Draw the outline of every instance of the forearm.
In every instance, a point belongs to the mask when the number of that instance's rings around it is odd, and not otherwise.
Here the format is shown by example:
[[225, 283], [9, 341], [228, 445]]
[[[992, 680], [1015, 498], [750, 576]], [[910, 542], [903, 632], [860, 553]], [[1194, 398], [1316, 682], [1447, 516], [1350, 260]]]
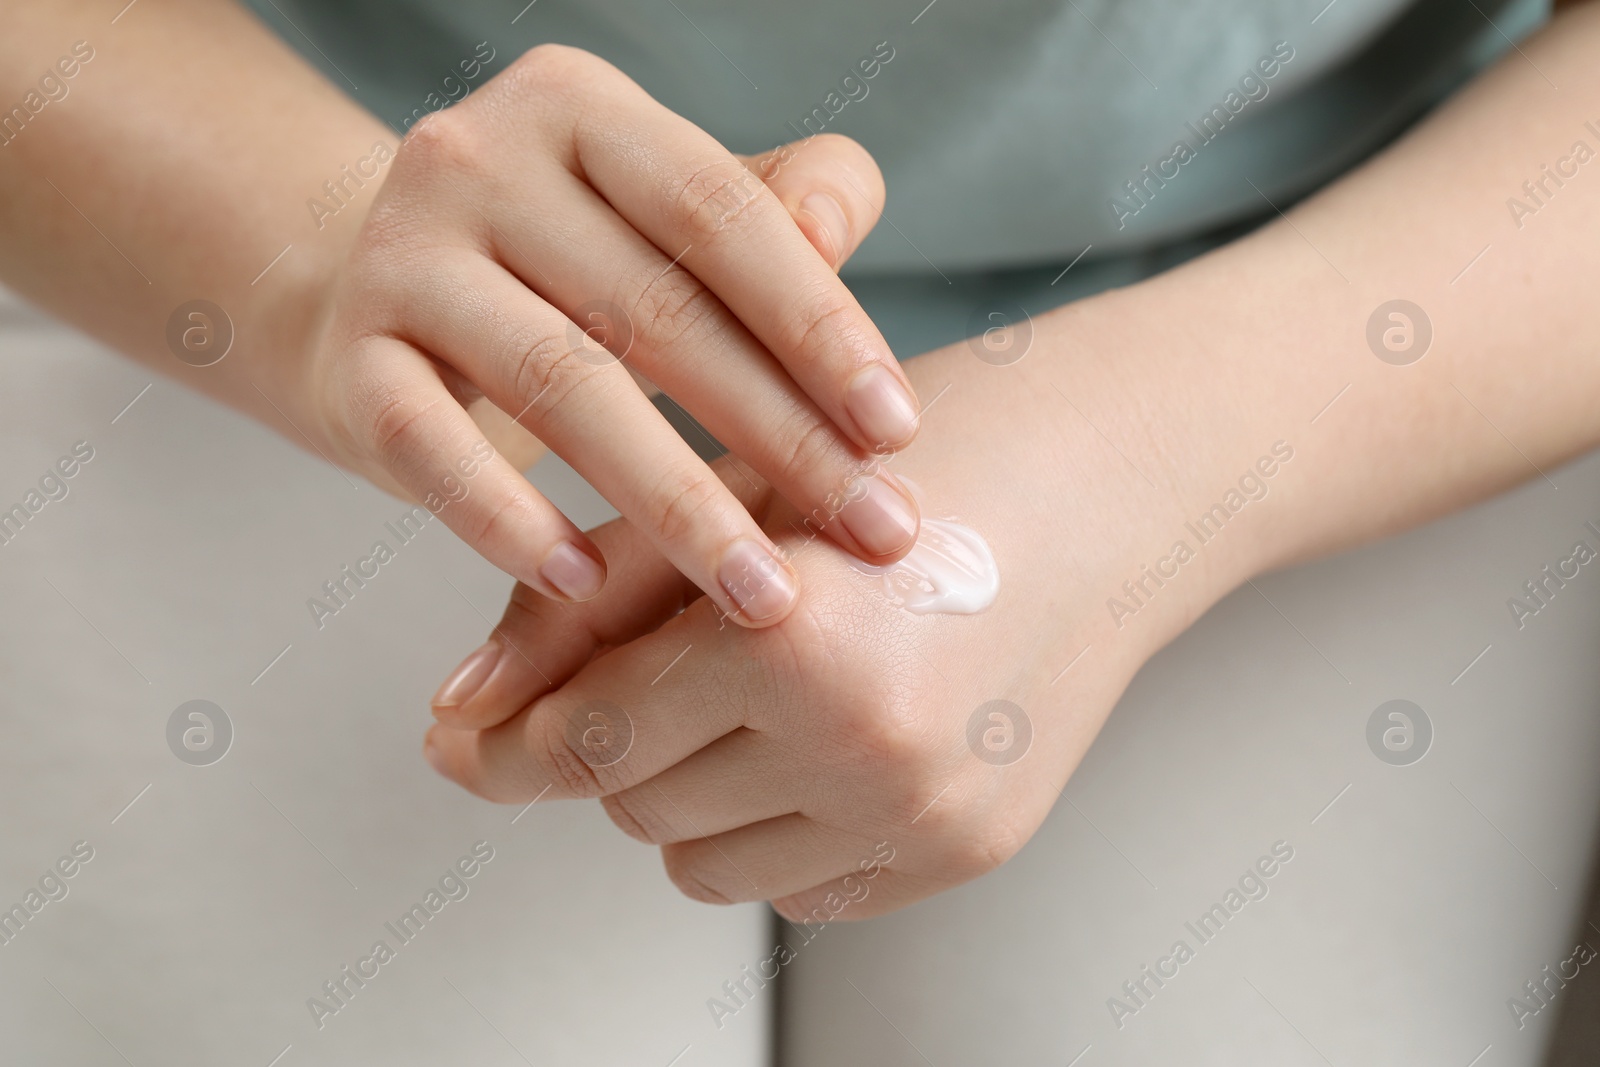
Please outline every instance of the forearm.
[[[1169, 517], [1175, 539], [1281, 439], [1295, 452], [1267, 482], [1268, 499], [1250, 505], [1207, 550], [1219, 595], [1253, 573], [1335, 550], [1427, 520], [1551, 469], [1600, 442], [1600, 372], [1589, 314], [1600, 266], [1600, 159], [1578, 166], [1575, 141], [1600, 154], [1600, 9], [1586, 4], [1559, 18], [1379, 157], [1252, 236], [1155, 279], [1063, 309], [1044, 327], [1071, 355], [1057, 374], [1064, 392], [1096, 380], [1087, 409], [1154, 485], [1140, 487], [1145, 506]], [[1385, 362], [1369, 346], [1366, 329], [1375, 309], [1396, 298], [1411, 300], [1431, 319], [1433, 338], [1425, 357], [1407, 366]], [[1528, 180], [1547, 186], [1536, 202], [1522, 187]], [[1546, 180], [1542, 164], [1577, 172]], [[1512, 216], [1511, 196], [1536, 211]]]
[[[124, 11], [125, 0], [68, 5], [31, 2], [11, 6], [0, 42], [0, 107], [24, 106], [0, 137], [0, 278], [32, 300], [132, 357], [253, 414], [298, 439], [274, 405], [296, 421], [306, 340], [331, 291], [331, 279], [377, 185], [354, 191], [349, 208], [315, 219], [306, 202], [324, 197], [323, 185], [397, 137], [341, 94], [236, 5], [205, 0], [143, 0]], [[198, 298], [214, 302], [231, 318], [236, 338], [226, 360], [202, 370], [189, 368], [168, 349], [167, 321], [177, 307]], [[71, 78], [62, 77], [55, 63], [82, 40], [94, 53]], [[47, 71], [54, 72], [53, 98], [34, 114], [23, 104]]]

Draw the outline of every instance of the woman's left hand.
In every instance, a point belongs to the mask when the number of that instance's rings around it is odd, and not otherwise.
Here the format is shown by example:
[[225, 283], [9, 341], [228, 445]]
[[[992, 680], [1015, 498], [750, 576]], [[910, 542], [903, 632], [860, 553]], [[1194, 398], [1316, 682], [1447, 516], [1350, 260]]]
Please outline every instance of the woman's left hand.
[[[755, 632], [725, 622], [703, 596], [675, 615], [694, 590], [621, 519], [592, 534], [627, 577], [589, 605], [559, 606], [519, 588], [497, 633], [499, 666], [468, 699], [437, 711], [426, 752], [440, 772], [491, 800], [522, 804], [539, 797], [600, 796], [614, 823], [635, 838], [662, 846], [670, 877], [691, 898], [716, 902], [767, 900], [792, 920], [815, 914], [859, 918], [888, 911], [981, 874], [1007, 860], [1035, 832], [1125, 685], [1144, 659], [1217, 596], [1218, 558], [1193, 560], [1134, 616], [1113, 620], [1106, 600], [1168, 548], [1182, 522], [1174, 495], [1140, 479], [1124, 452], [1158, 473], [1125, 404], [1114, 401], [1112, 363], [1087, 357], [1076, 367], [1040, 352], [1014, 366], [990, 367], [961, 344], [911, 361], [906, 367], [923, 396], [941, 395], [915, 445], [891, 462], [923, 491], [925, 521], [954, 516], [983, 535], [999, 564], [1000, 590], [992, 606], [977, 614], [912, 614], [889, 599], [881, 577], [865, 574], [824, 537], [808, 536], [797, 514], [765, 489], [745, 500], [802, 575], [802, 602], [783, 623]], [[1062, 326], [1035, 322], [1039, 348]], [[751, 485], [723, 469], [731, 488]]]

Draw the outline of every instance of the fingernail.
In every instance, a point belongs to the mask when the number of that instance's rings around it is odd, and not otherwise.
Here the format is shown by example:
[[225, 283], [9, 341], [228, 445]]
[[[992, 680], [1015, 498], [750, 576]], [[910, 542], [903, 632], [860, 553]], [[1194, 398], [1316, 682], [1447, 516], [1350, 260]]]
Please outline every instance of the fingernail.
[[917, 431], [918, 413], [915, 401], [894, 373], [881, 364], [874, 364], [859, 371], [847, 386], [845, 405], [864, 437], [874, 446], [898, 447], [909, 442]]
[[541, 576], [567, 598], [577, 602], [586, 601], [598, 595], [604, 585], [605, 573], [600, 564], [586, 552], [569, 542], [561, 542], [551, 552], [540, 569]]
[[827, 250], [819, 250], [832, 266], [838, 266], [844, 250], [850, 246], [850, 230], [848, 218], [839, 202], [831, 195], [821, 192], [813, 192], [804, 197], [798, 208], [812, 217], [830, 246]]
[[435, 772], [444, 777], [449, 777], [447, 771], [442, 752], [437, 747], [430, 736], [425, 743], [424, 756]]
[[499, 642], [491, 640], [468, 656], [446, 680], [432, 699], [431, 706], [436, 709], [448, 709], [457, 707], [469, 701], [483, 686], [499, 661], [501, 650]]
[[760, 622], [779, 617], [788, 610], [797, 595], [793, 576], [765, 547], [754, 541], [744, 540], [735, 543], [724, 553], [717, 578], [738, 608], [741, 616], [751, 621]]
[[856, 478], [847, 489], [848, 502], [839, 515], [844, 527], [857, 542], [870, 553], [881, 556], [894, 554], [909, 545], [917, 535], [919, 519], [915, 506], [883, 477]]

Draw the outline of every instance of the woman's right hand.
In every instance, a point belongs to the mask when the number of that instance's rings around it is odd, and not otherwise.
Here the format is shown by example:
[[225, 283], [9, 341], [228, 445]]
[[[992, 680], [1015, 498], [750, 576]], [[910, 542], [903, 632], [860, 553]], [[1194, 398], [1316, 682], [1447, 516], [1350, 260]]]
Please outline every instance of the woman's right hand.
[[460, 104], [419, 121], [398, 151], [332, 292], [310, 372], [313, 402], [342, 460], [426, 503], [477, 552], [536, 591], [561, 601], [590, 600], [606, 581], [602, 552], [486, 442], [483, 425], [514, 419], [574, 467], [726, 613], [747, 626], [767, 626], [785, 616], [798, 595], [793, 573], [746, 510], [655, 409], [628, 370], [657, 385], [849, 552], [869, 562], [892, 562], [911, 548], [920, 521], [911, 495], [868, 457], [904, 447], [917, 432], [918, 403], [884, 340], [834, 272], [882, 210], [883, 181], [868, 153], [844, 137], [814, 138], [769, 154], [750, 166], [597, 57], [571, 48], [544, 46], [531, 51]]

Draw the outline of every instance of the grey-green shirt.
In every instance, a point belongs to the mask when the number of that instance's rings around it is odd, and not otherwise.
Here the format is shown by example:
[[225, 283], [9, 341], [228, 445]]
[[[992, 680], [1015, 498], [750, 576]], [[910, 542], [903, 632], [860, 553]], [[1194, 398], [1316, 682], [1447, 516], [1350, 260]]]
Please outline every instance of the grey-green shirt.
[[885, 218], [852, 263], [854, 269], [949, 271], [1070, 259], [1092, 244], [1095, 255], [1149, 248], [1280, 207], [1354, 163], [1547, 15], [1548, 0], [878, 0], [534, 0], [250, 0], [281, 34], [395, 129], [477, 86], [525, 49], [548, 40], [579, 46], [607, 57], [662, 101], [739, 151], [753, 152], [824, 130], [853, 136], [875, 154], [890, 194]]

